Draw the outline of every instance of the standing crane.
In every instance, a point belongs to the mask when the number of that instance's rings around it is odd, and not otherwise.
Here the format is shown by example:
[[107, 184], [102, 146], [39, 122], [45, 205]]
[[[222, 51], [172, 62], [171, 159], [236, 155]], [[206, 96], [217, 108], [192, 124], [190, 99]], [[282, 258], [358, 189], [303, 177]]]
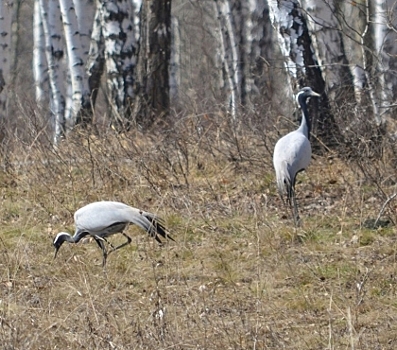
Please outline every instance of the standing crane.
[[[155, 215], [127, 205], [123, 203], [110, 201], [100, 201], [91, 203], [77, 210], [74, 215], [74, 218], [76, 230], [73, 236], [65, 232], [58, 233], [54, 239], [53, 244], [56, 250], [55, 257], [62, 244], [66, 241], [70, 243], [78, 243], [84, 236], [91, 235], [102, 250], [103, 254], [103, 267], [105, 266], [108, 254], [113, 251], [117, 250], [131, 243], [131, 238], [123, 232], [131, 223], [140, 227], [146, 231], [150, 236], [154, 238], [161, 244], [159, 236], [174, 240], [166, 231], [166, 229], [161, 220]], [[107, 237], [120, 232], [128, 241], [116, 247], [107, 241]], [[111, 251], [107, 250], [104, 243], [110, 244]]]
[[309, 87], [305, 87], [300, 90], [296, 96], [296, 100], [300, 106], [302, 111], [302, 118], [301, 123], [298, 129], [289, 133], [278, 140], [275, 146], [273, 157], [273, 162], [276, 174], [277, 182], [277, 186], [280, 196], [283, 200], [286, 193], [288, 203], [292, 211], [293, 218], [296, 226], [300, 226], [300, 221], [295, 194], [295, 184], [297, 174], [307, 168], [311, 159], [311, 153], [310, 134], [311, 124], [307, 107], [307, 102], [310, 97], [320, 97], [321, 95], [315, 92]]

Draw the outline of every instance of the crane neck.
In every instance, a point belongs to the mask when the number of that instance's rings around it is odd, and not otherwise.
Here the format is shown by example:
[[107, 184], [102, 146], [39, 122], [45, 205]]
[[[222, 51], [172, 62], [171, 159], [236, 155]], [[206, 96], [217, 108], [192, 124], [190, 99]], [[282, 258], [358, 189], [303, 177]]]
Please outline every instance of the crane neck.
[[69, 236], [69, 238], [67, 238], [68, 241], [72, 243], [78, 243], [81, 239], [89, 234], [87, 231], [80, 230], [76, 230], [75, 235], [74, 233], [73, 237]]
[[307, 105], [306, 100], [307, 102], [307, 97], [301, 95], [298, 97], [298, 101], [302, 111], [302, 118], [300, 126], [298, 130], [302, 131], [306, 137], [310, 140], [311, 124], [311, 123], [308, 112]]

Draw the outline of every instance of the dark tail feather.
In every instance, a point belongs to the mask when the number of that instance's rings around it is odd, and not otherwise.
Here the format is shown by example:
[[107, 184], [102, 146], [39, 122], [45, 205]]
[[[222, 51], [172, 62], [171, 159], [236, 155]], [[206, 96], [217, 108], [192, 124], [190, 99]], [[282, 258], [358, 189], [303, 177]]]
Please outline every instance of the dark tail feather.
[[165, 226], [164, 225], [163, 221], [159, 218], [145, 213], [144, 216], [150, 221], [152, 225], [151, 229], [149, 233], [151, 237], [155, 238], [157, 242], [161, 244], [162, 242], [159, 237], [160, 236], [166, 239], [169, 239], [175, 242], [175, 240], [169, 235]]

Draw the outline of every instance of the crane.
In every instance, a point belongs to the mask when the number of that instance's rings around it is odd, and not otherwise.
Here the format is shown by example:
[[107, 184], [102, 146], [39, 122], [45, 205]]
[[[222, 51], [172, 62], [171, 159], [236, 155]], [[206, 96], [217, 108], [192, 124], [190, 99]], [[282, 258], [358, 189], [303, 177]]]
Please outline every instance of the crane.
[[310, 135], [311, 123], [308, 112], [307, 106], [307, 102], [310, 97], [320, 97], [321, 95], [315, 92], [309, 87], [305, 87], [300, 90], [296, 96], [296, 100], [300, 106], [302, 111], [302, 119], [299, 128], [291, 132], [279, 139], [275, 146], [273, 156], [273, 162], [276, 174], [278, 192], [283, 200], [286, 193], [287, 201], [292, 211], [293, 218], [296, 226], [300, 226], [300, 221], [295, 194], [295, 184], [297, 174], [307, 168], [311, 159], [311, 152]]
[[[74, 218], [76, 230], [73, 236], [65, 232], [61, 232], [57, 234], [53, 241], [55, 249], [55, 259], [60, 248], [65, 241], [71, 243], [78, 243], [84, 236], [91, 235], [102, 250], [103, 254], [103, 267], [105, 267], [108, 254], [113, 251], [117, 250], [131, 243], [131, 238], [123, 232], [131, 223], [136, 225], [142, 228], [152, 237], [161, 244], [159, 236], [175, 241], [166, 231], [166, 229], [161, 220], [155, 215], [127, 205], [121, 202], [107, 201], [100, 201], [91, 203], [77, 210], [74, 215]], [[116, 247], [107, 241], [107, 237], [120, 232], [128, 241]], [[109, 244], [111, 248], [110, 252], [106, 249], [105, 243]]]

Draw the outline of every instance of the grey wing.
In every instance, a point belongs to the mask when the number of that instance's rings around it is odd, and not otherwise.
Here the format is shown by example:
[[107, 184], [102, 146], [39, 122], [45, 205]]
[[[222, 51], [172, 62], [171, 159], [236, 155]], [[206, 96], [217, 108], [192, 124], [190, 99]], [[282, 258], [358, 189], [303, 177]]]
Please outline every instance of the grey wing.
[[284, 147], [283, 151], [284, 151], [282, 159], [287, 162], [291, 176], [297, 172], [308, 167], [311, 157], [311, 146], [309, 140], [303, 135], [299, 133], [291, 133], [289, 138], [285, 140]]
[[122, 203], [106, 201], [98, 202], [91, 203], [79, 209], [74, 216], [76, 227], [92, 232], [100, 232], [104, 230], [108, 227], [116, 223], [126, 223], [130, 222], [130, 215], [128, 214], [132, 208]]
[[304, 138], [299, 149], [298, 151], [297, 149], [297, 154], [294, 162], [291, 162], [292, 171], [296, 174], [298, 172], [302, 170], [304, 170], [309, 166], [311, 158], [311, 147], [310, 142], [306, 139], [308, 138]]
[[166, 232], [166, 230], [160, 219], [153, 214], [129, 206], [119, 202], [104, 201], [102, 202], [94, 202], [78, 210], [75, 214], [75, 218], [76, 226], [87, 230], [93, 233], [105, 231], [108, 227], [117, 223], [131, 223], [136, 225], [146, 231], [151, 236], [160, 242], [157, 236], [158, 235], [172, 239]]

